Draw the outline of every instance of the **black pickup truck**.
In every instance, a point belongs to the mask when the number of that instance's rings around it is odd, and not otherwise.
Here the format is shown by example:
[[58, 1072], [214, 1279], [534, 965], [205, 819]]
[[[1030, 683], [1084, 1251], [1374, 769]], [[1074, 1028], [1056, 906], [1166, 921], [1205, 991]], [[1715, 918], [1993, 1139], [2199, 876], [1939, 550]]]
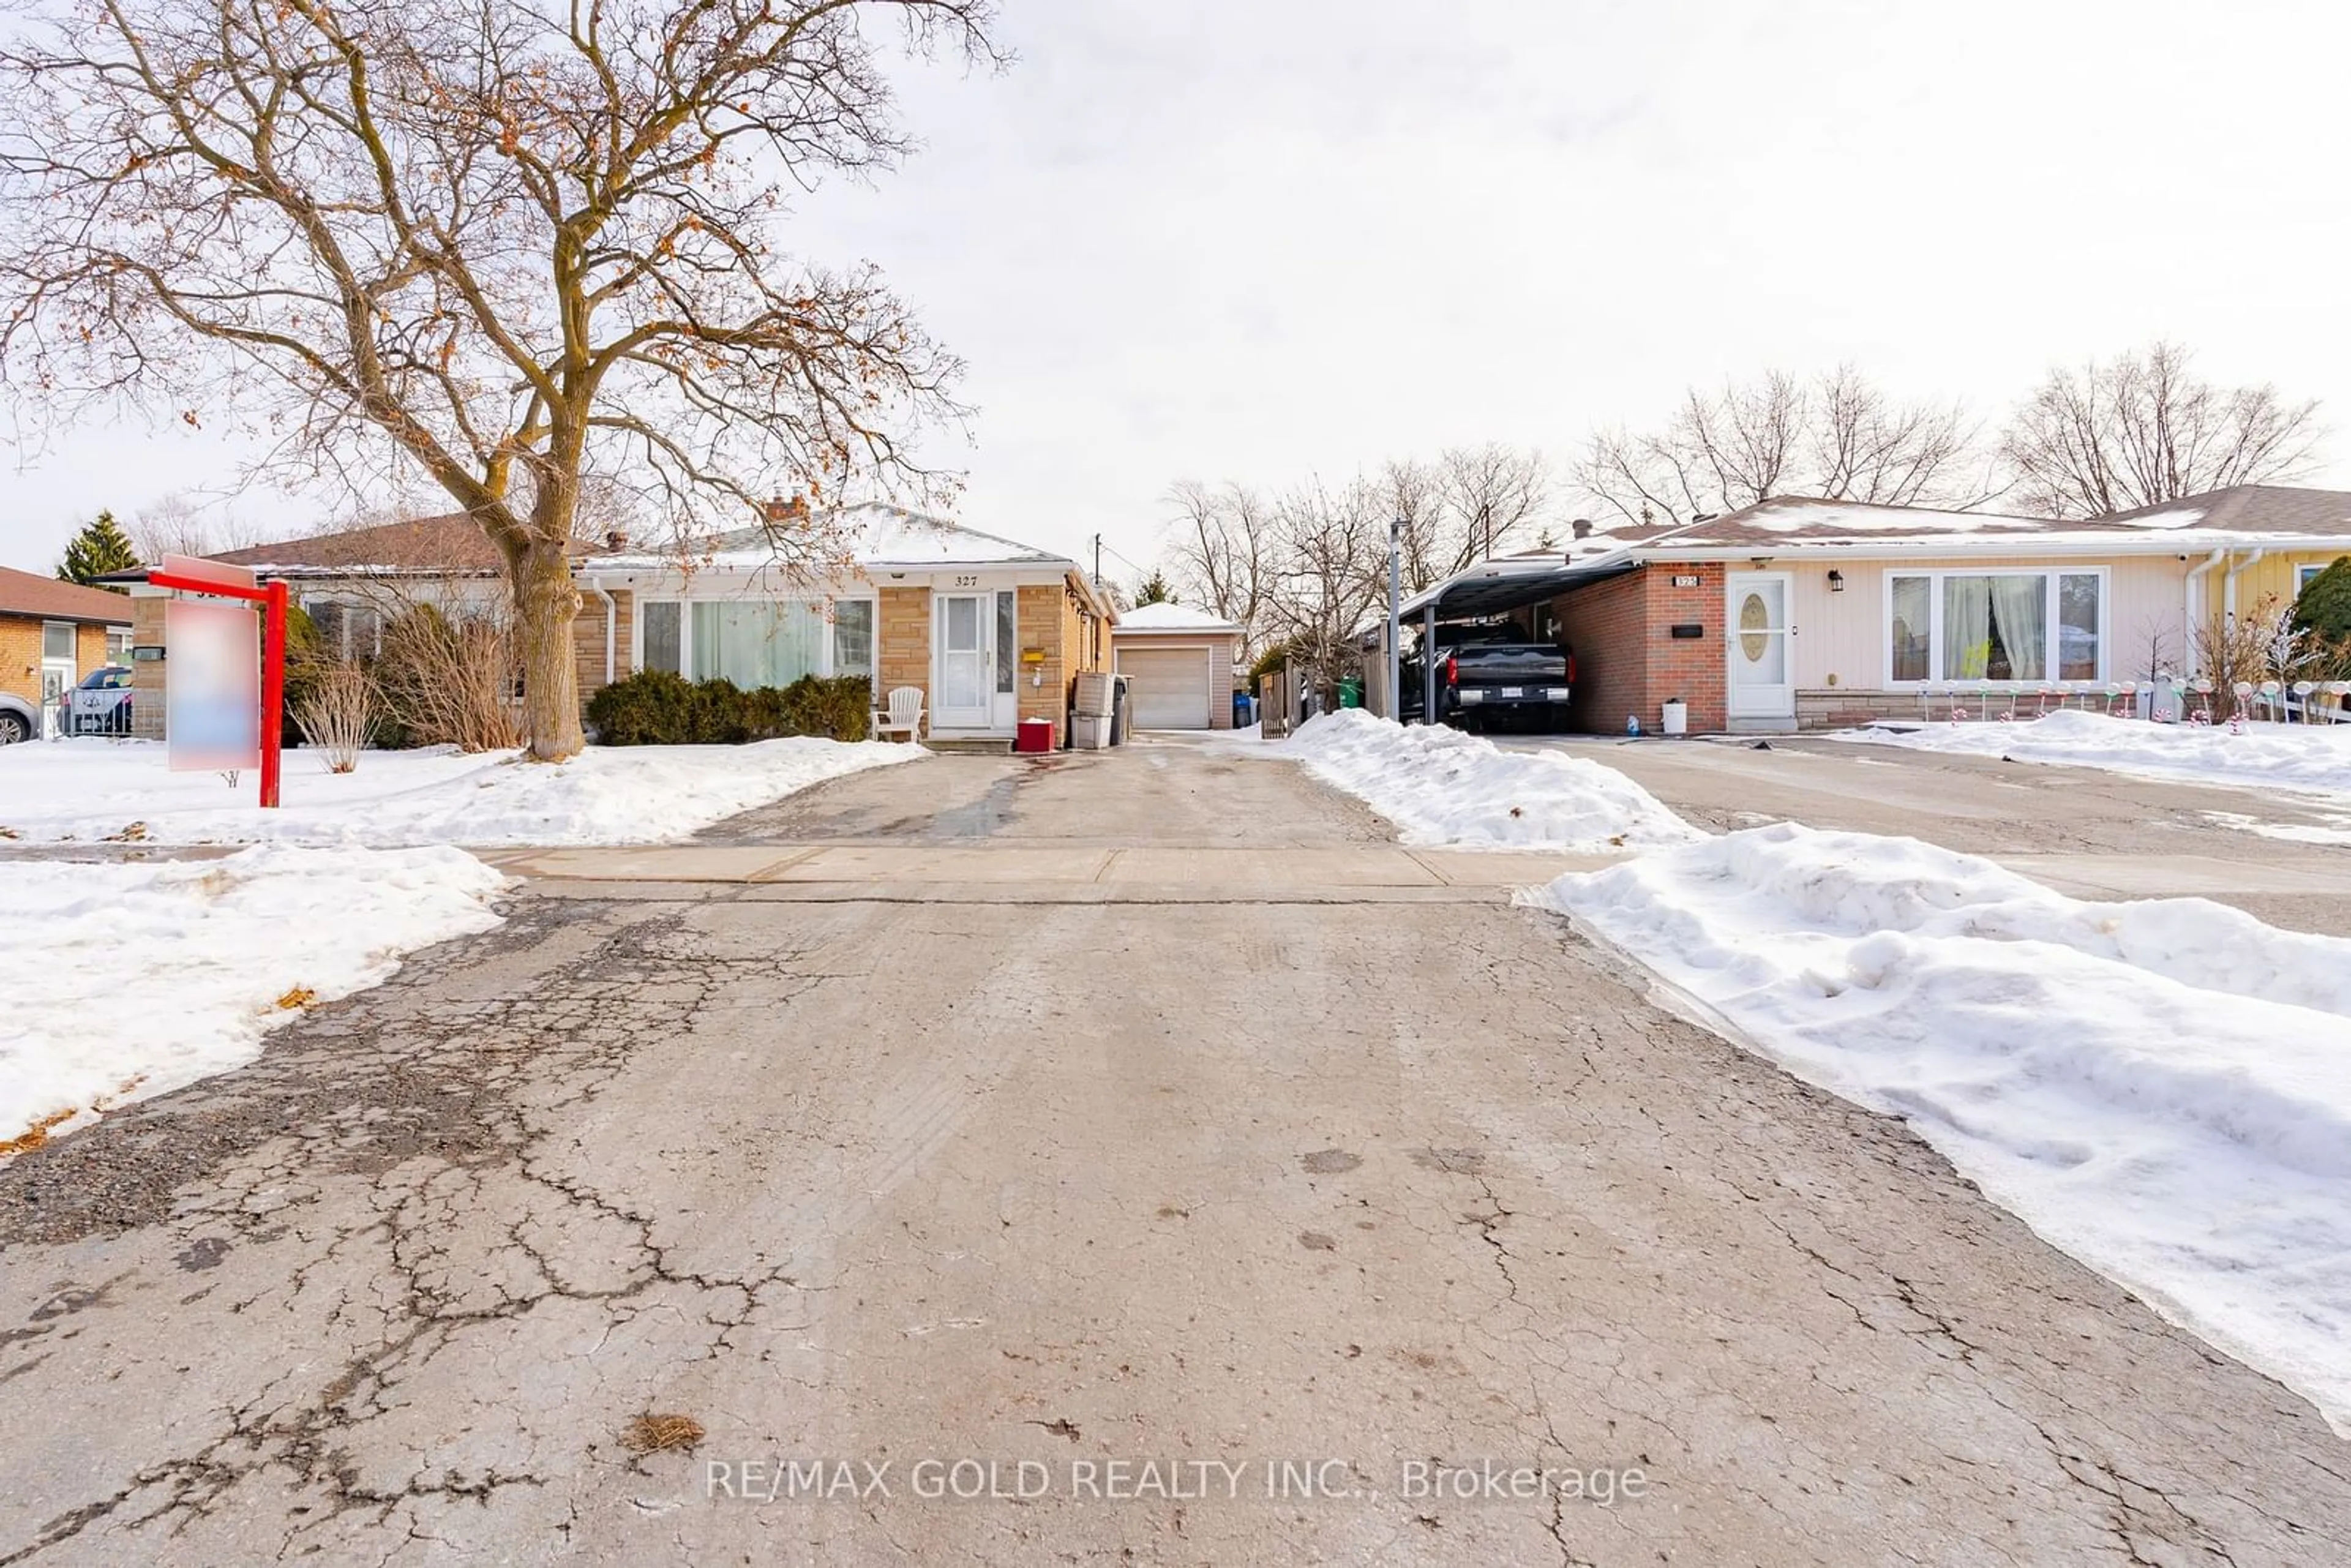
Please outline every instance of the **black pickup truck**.
[[[1437, 647], [1437, 716], [1438, 721], [1468, 730], [1516, 727], [1550, 730], [1564, 729], [1574, 675], [1573, 651], [1555, 643], [1522, 642], [1515, 629], [1504, 628], [1491, 634], [1471, 634]], [[1400, 707], [1405, 722], [1421, 719], [1425, 687], [1423, 661], [1417, 655], [1402, 662]]]

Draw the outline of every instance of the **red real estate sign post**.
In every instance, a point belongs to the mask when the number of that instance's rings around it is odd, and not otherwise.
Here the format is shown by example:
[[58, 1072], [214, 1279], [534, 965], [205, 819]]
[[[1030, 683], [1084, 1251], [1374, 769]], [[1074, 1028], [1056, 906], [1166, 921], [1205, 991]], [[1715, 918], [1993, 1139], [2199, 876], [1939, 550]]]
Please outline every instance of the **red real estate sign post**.
[[263, 636], [258, 725], [259, 805], [273, 810], [279, 806], [282, 739], [282, 712], [287, 588], [281, 580], [259, 585], [250, 570], [194, 557], [166, 555], [159, 569], [147, 574], [151, 586], [256, 602], [263, 607]]

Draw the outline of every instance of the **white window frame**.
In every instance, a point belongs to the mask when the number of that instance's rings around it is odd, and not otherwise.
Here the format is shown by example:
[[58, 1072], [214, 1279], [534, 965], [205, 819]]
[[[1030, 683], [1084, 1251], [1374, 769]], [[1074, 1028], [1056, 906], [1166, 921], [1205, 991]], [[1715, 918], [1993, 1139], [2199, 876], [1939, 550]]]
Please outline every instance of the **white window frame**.
[[[2103, 565], [1986, 566], [1958, 567], [1888, 567], [1884, 570], [1879, 642], [1884, 690], [1914, 690], [1956, 686], [2028, 690], [2062, 682], [2055, 674], [2032, 679], [1998, 681], [1981, 677], [1943, 677], [1935, 674], [1944, 664], [1944, 580], [1950, 577], [2043, 577], [2045, 620], [2051, 669], [2058, 668], [2061, 630], [2060, 579], [2074, 576], [2095, 576], [2099, 580], [2096, 674], [2088, 678], [2096, 683], [2107, 682], [2112, 666], [2112, 603], [2111, 568]], [[1894, 585], [1896, 579], [1928, 579], [1929, 585], [1928, 676], [1919, 680], [1896, 680], [1894, 674]]]
[[2296, 563], [2294, 567], [2294, 598], [2299, 599], [2300, 595], [2313, 580], [2333, 563], [2329, 561], [2318, 563]]
[[830, 679], [837, 674], [833, 622], [835, 606], [846, 603], [863, 603], [872, 607], [873, 669], [867, 674], [878, 691], [882, 628], [878, 593], [847, 593], [832, 595], [758, 595], [670, 593], [639, 591], [632, 609], [630, 655], [632, 674], [644, 671], [644, 607], [656, 603], [674, 603], [679, 606], [679, 673], [683, 679], [694, 681], [695, 653], [692, 606], [698, 603], [785, 602], [813, 603], [825, 612], [826, 633], [821, 640], [818, 675]]

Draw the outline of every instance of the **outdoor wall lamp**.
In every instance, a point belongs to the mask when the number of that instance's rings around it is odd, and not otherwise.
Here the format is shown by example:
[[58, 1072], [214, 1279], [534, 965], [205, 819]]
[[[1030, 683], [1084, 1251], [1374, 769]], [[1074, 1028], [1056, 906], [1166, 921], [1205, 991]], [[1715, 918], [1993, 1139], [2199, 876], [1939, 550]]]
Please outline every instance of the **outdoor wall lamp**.
[[1827, 582], [1830, 592], [1840, 592], [1844, 591], [1844, 581], [1842, 572], [1836, 569], [1831, 569], [1827, 574]]

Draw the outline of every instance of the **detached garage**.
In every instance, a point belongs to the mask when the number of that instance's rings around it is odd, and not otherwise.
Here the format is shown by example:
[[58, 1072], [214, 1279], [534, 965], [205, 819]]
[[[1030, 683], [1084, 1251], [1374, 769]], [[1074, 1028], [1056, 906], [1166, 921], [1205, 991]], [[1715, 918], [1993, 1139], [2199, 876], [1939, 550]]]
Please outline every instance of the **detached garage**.
[[1170, 603], [1157, 603], [1122, 612], [1111, 630], [1115, 670], [1128, 679], [1134, 727], [1139, 730], [1202, 730], [1232, 727], [1233, 666], [1241, 648], [1241, 628], [1206, 612]]

